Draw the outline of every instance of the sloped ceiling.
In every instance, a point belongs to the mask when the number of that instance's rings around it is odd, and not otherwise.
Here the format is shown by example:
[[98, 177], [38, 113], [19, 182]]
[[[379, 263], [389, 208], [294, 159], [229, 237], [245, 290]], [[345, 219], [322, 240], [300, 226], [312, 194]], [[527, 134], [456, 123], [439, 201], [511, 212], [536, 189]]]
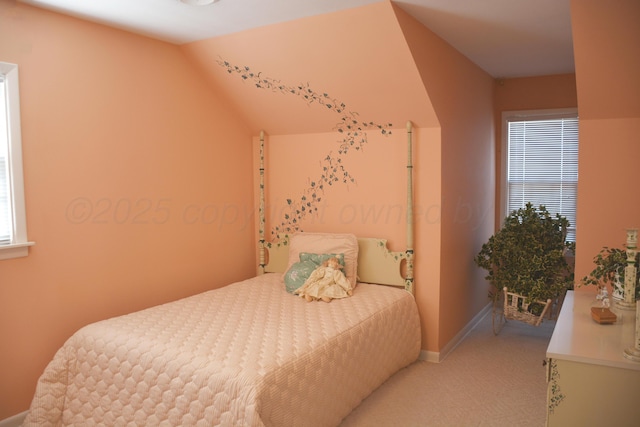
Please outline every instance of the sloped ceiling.
[[184, 53], [199, 66], [215, 88], [220, 91], [246, 120], [254, 133], [262, 129], [272, 134], [296, 134], [330, 132], [342, 129], [354, 120], [361, 126], [368, 124], [374, 126], [391, 124], [393, 128], [402, 128], [409, 119], [418, 127], [437, 127], [438, 121], [390, 2], [382, 2], [358, 8], [316, 16], [183, 45]]
[[[395, 3], [494, 77], [503, 78], [570, 73], [574, 71], [569, 0], [394, 0]], [[221, 0], [207, 6], [192, 6], [176, 0], [17, 0], [30, 4], [177, 44], [188, 43], [298, 19], [363, 6], [385, 0]]]

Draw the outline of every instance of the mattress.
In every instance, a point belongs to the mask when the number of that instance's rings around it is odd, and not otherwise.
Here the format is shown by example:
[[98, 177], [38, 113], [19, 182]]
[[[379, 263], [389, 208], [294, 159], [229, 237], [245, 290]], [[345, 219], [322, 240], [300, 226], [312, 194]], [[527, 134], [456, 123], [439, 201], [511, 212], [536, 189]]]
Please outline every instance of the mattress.
[[272, 273], [138, 312], [94, 323], [79, 330], [61, 347], [40, 377], [25, 425], [155, 425], [178, 426], [327, 426], [336, 425], [368, 395], [394, 373], [417, 359], [420, 349], [420, 328], [416, 304], [412, 296], [402, 289], [359, 283], [352, 297], [329, 302], [308, 302], [285, 291], [282, 274]]

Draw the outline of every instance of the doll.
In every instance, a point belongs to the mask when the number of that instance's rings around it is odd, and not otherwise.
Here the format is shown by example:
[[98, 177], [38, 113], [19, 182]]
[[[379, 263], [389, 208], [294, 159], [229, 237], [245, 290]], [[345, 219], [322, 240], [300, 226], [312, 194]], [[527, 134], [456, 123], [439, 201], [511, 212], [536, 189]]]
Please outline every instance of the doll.
[[302, 286], [295, 291], [295, 294], [299, 295], [308, 301], [321, 300], [325, 302], [329, 302], [335, 298], [344, 298], [352, 295], [353, 291], [350, 283], [346, 278], [342, 270], [342, 266], [339, 262], [338, 258], [333, 257], [328, 259], [320, 266], [316, 268]]

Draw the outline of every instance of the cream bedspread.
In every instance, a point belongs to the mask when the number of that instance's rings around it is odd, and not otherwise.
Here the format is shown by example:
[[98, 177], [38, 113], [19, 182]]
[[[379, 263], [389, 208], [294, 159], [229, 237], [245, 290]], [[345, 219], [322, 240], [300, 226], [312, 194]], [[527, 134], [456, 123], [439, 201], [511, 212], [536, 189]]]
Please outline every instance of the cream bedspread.
[[330, 302], [307, 302], [286, 292], [281, 274], [268, 274], [164, 305], [88, 325], [74, 334], [56, 354], [41, 377], [25, 425], [96, 425], [119, 426], [130, 425], [319, 426], [336, 425], [369, 394], [396, 371], [416, 360], [420, 349], [419, 319], [413, 297], [405, 291], [382, 286], [359, 284], [352, 297]]

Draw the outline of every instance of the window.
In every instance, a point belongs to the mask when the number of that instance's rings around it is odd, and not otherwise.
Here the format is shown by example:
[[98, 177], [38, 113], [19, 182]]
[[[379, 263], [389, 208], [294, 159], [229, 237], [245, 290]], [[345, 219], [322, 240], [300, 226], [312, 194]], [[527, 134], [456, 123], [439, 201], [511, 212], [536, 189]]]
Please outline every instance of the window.
[[535, 206], [544, 205], [553, 216], [557, 213], [567, 218], [570, 224], [566, 240], [575, 242], [576, 224], [576, 208], [578, 173], [578, 119], [576, 110], [549, 110], [551, 111], [513, 112], [504, 113], [503, 149], [503, 184], [502, 211], [505, 215], [524, 206], [529, 201]]
[[18, 67], [14, 64], [0, 62], [0, 259], [14, 258], [28, 255], [28, 246], [33, 245], [27, 239], [22, 169], [22, 162], [18, 76]]

